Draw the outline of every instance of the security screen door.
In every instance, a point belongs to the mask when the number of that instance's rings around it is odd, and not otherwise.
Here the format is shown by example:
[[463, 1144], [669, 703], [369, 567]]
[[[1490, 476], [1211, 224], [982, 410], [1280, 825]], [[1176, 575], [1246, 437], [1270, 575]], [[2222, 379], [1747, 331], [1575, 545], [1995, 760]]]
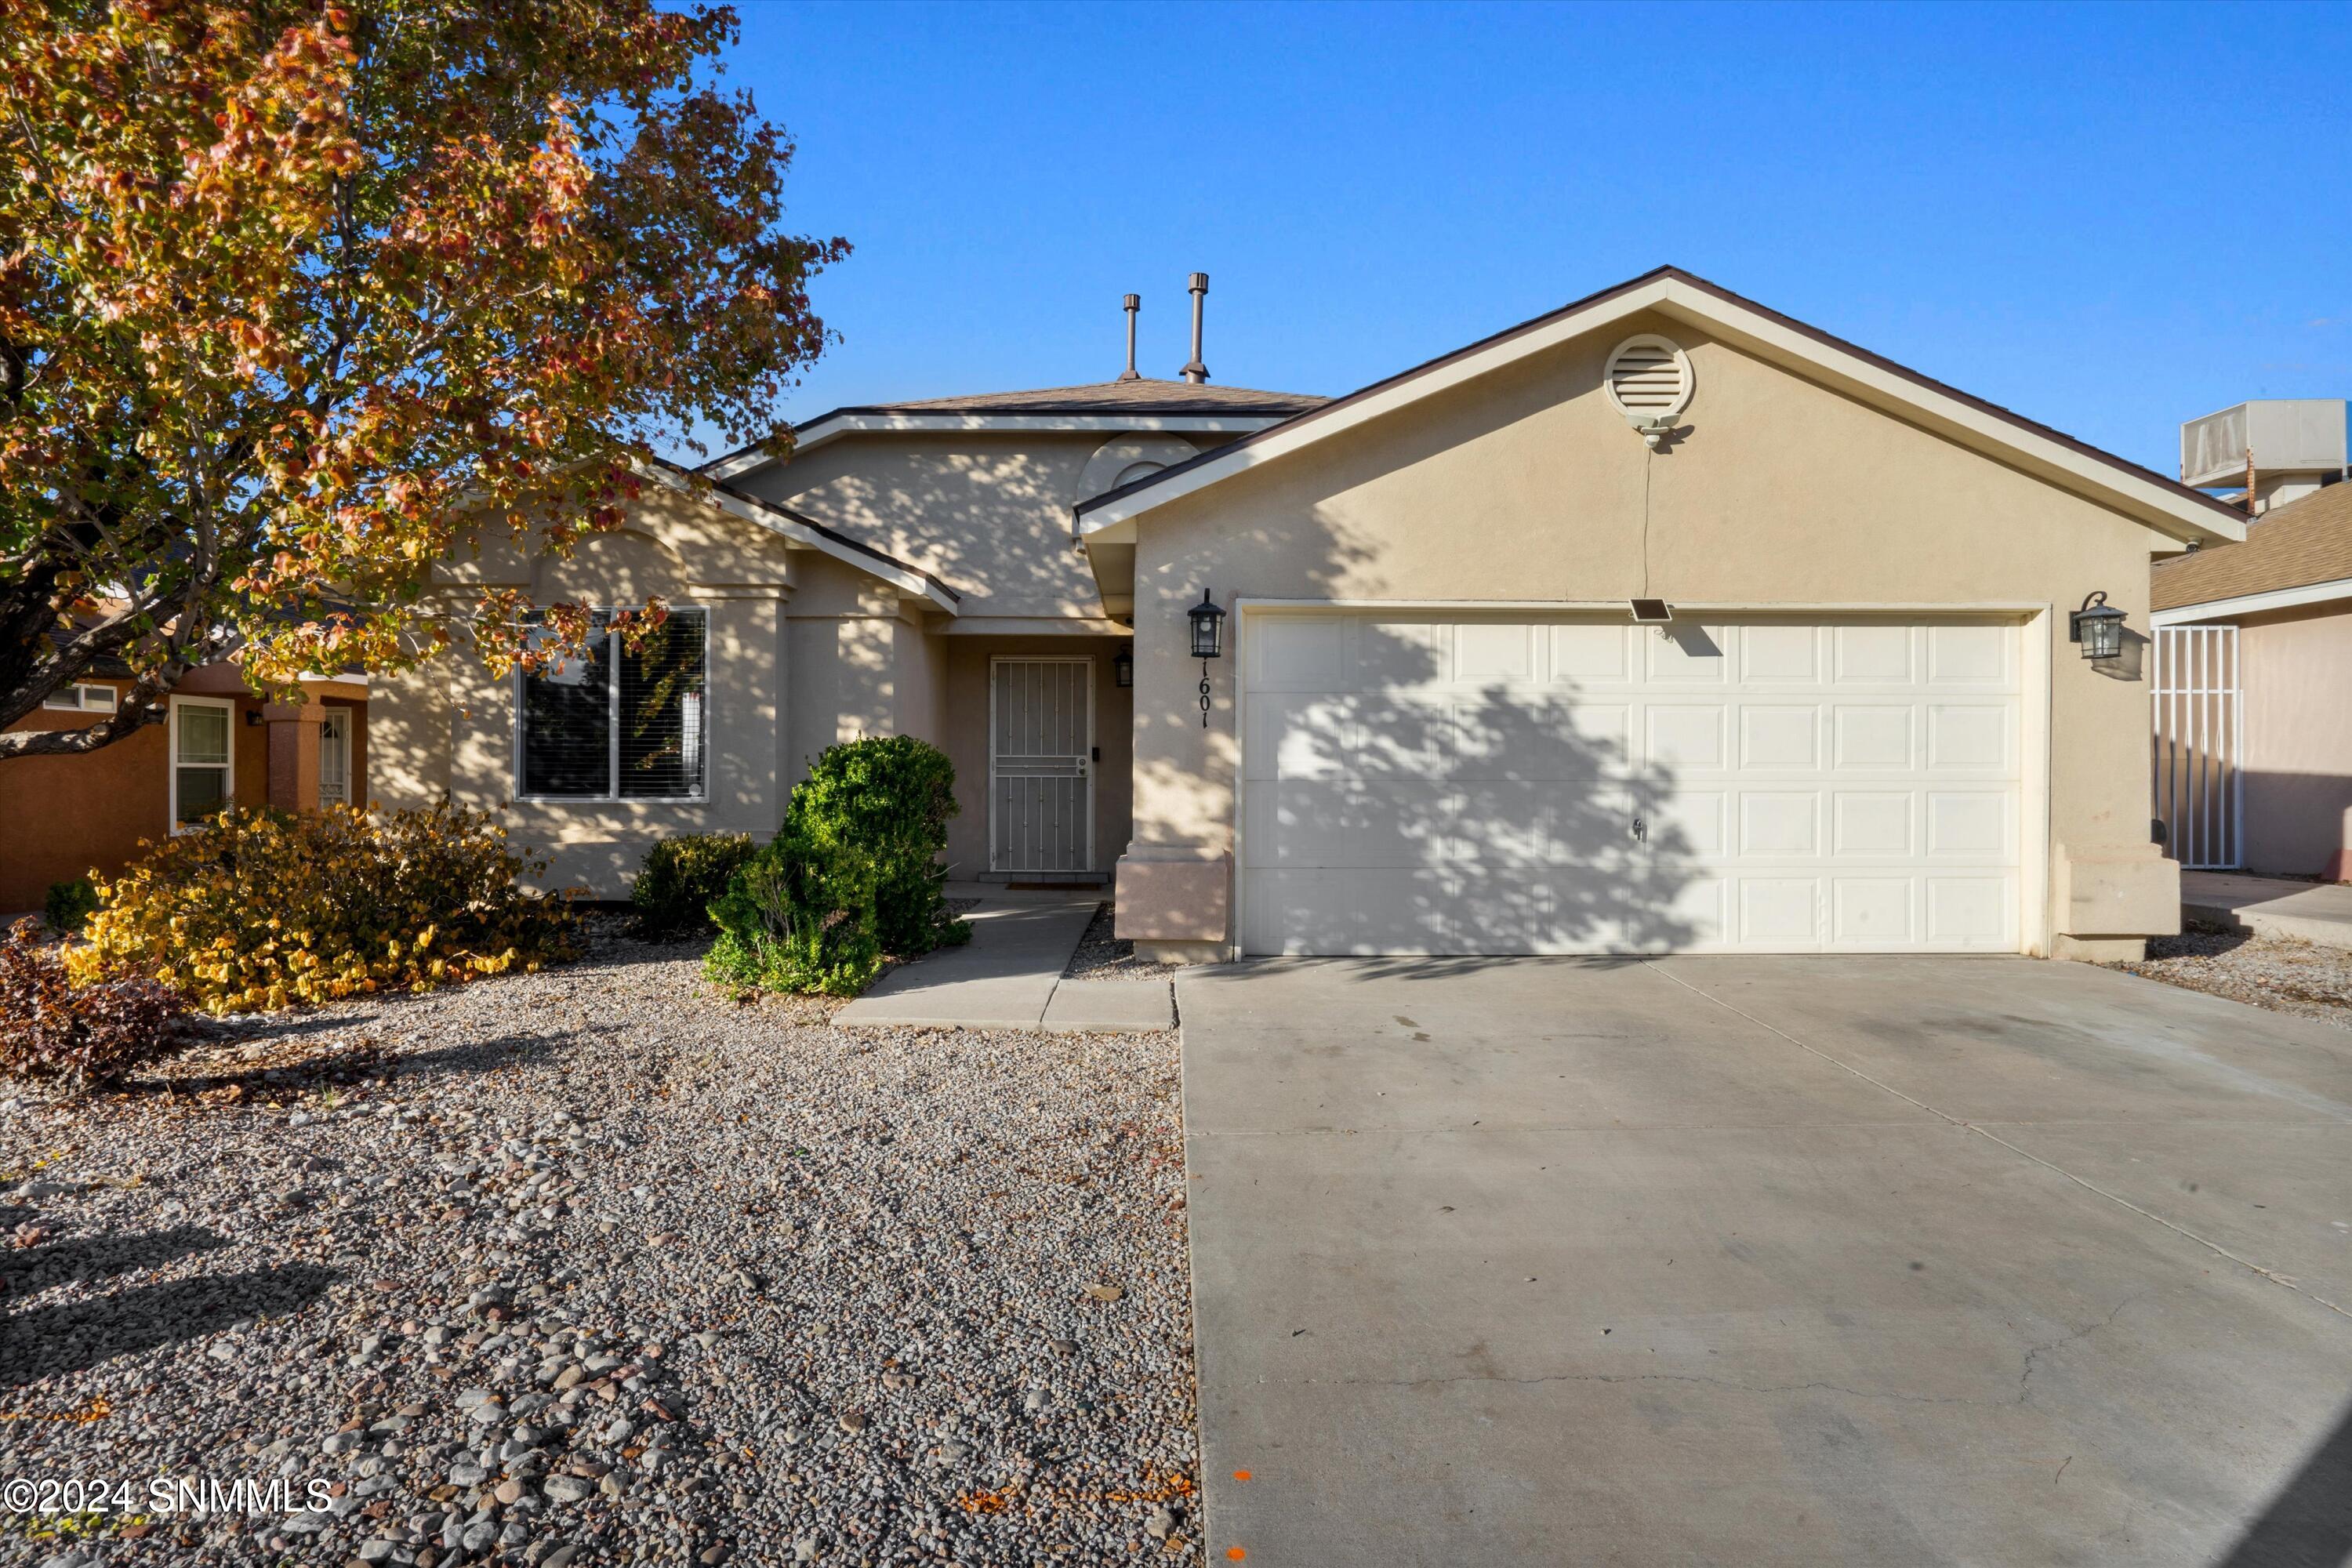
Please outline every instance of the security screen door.
[[1068, 872], [1090, 870], [1093, 807], [1091, 710], [1092, 660], [1081, 658], [1002, 658], [992, 660], [991, 714], [991, 870], [1002, 872]]

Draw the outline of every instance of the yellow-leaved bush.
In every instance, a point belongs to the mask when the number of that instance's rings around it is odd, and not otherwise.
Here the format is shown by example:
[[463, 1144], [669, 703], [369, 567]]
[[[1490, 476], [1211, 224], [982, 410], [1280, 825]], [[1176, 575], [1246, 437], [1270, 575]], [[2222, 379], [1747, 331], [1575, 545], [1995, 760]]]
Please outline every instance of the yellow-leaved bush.
[[577, 918], [567, 896], [533, 893], [518, 879], [546, 866], [511, 852], [492, 816], [445, 804], [427, 809], [384, 812], [346, 805], [298, 813], [262, 808], [236, 810], [156, 846], [116, 879], [96, 882], [100, 906], [67, 961], [78, 984], [129, 972], [145, 974], [184, 994], [213, 1015], [269, 1010], [392, 990], [425, 990], [574, 957]]

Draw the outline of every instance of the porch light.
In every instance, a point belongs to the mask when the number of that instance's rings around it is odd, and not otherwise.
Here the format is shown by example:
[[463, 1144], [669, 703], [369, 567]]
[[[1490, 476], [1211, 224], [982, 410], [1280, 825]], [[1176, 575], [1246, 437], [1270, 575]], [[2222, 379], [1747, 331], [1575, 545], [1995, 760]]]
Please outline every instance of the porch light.
[[2070, 614], [2070, 640], [2080, 645], [2084, 658], [2095, 661], [2116, 658], [2121, 655], [2126, 613], [2107, 605], [2105, 592], [2095, 592], [2086, 596], [2081, 607]]
[[1208, 728], [1213, 700], [1213, 686], [1209, 675], [1208, 661], [1222, 657], [1222, 626], [1226, 612], [1214, 604], [1208, 590], [1204, 588], [1202, 601], [1188, 611], [1192, 657], [1202, 659], [1202, 675], [1198, 689], [1202, 728]]
[[1131, 689], [1134, 683], [1134, 659], [1131, 652], [1124, 649], [1116, 654], [1112, 661], [1115, 686], [1119, 689]]
[[1220, 658], [1222, 651], [1222, 625], [1227, 613], [1212, 600], [1209, 591], [1204, 589], [1202, 601], [1187, 612], [1191, 626], [1192, 657], [1206, 660]]

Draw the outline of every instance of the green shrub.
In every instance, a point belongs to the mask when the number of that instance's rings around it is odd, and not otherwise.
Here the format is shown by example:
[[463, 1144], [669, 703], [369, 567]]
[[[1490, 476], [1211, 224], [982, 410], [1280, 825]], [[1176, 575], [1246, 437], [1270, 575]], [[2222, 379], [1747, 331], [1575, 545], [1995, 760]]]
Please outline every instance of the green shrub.
[[749, 834], [713, 833], [681, 836], [658, 841], [648, 849], [630, 893], [642, 933], [657, 936], [702, 931], [710, 927], [709, 905], [725, 893], [736, 871], [754, 855], [756, 845]]
[[946, 845], [946, 824], [956, 813], [953, 765], [941, 751], [912, 736], [866, 738], [830, 747], [814, 761], [808, 777], [793, 790], [784, 830], [817, 844], [865, 855], [874, 866], [877, 934], [884, 951], [900, 958], [914, 956], [969, 937], [969, 928], [948, 916], [942, 896], [947, 869], [937, 860]]
[[934, 747], [907, 736], [844, 742], [824, 752], [793, 793], [776, 839], [746, 860], [709, 910], [721, 933], [706, 959], [706, 973], [724, 984], [855, 995], [878, 973], [885, 953], [906, 958], [970, 939], [970, 926], [949, 917], [943, 899], [945, 824], [955, 813], [952, 763]]
[[44, 909], [46, 917], [52, 928], [67, 935], [79, 934], [89, 917], [98, 907], [98, 896], [92, 880], [86, 877], [51, 883], [47, 891]]
[[870, 984], [883, 963], [876, 925], [876, 879], [872, 858], [851, 849], [806, 838], [787, 828], [743, 865], [710, 911], [721, 932], [705, 960], [706, 973], [725, 985], [854, 996]]
[[131, 1068], [186, 1044], [189, 1035], [186, 1000], [172, 990], [140, 976], [121, 976], [85, 985], [75, 985], [57, 948], [40, 940], [36, 921], [17, 921], [0, 942], [0, 1071], [13, 1075], [58, 1077], [83, 1088], [114, 1079]]
[[116, 879], [98, 884], [100, 906], [67, 961], [78, 984], [92, 984], [126, 973], [144, 974], [184, 993], [214, 1014], [269, 1010], [392, 989], [422, 990], [571, 957], [577, 921], [565, 897], [534, 894], [519, 884], [521, 873], [545, 869], [511, 853], [492, 816], [444, 804], [429, 809], [383, 813], [346, 805], [298, 814], [265, 808], [231, 810], [200, 829], [172, 837]]

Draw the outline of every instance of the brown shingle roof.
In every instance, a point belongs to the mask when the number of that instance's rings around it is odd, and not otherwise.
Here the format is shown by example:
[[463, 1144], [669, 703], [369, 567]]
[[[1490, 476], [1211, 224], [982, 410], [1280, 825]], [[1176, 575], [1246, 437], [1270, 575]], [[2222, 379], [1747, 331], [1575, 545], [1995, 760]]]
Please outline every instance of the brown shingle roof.
[[1143, 378], [1139, 380], [878, 404], [834, 410], [835, 414], [877, 413], [970, 413], [1042, 414], [1048, 413], [1258, 414], [1286, 417], [1326, 402], [1320, 395], [1272, 392], [1218, 384]]
[[2152, 574], [2152, 609], [2164, 610], [2352, 577], [2352, 483], [2339, 483], [2274, 509], [2251, 522], [2244, 542], [2211, 546], [2155, 565]]

